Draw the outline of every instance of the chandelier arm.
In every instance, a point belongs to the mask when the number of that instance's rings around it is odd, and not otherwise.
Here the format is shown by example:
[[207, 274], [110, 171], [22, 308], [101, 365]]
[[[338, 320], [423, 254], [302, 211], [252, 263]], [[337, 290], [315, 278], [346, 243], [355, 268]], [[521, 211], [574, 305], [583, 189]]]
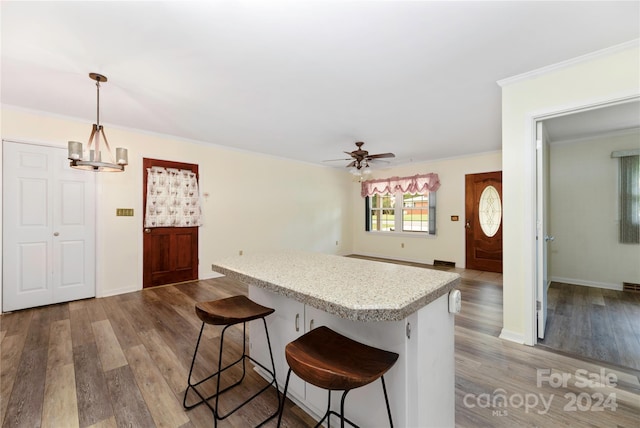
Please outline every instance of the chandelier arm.
[[91, 150], [92, 145], [94, 140], [95, 135], [97, 131], [97, 126], [94, 124], [92, 128], [92, 130], [88, 140], [87, 149], [87, 150]]
[[101, 125], [99, 128], [99, 131], [102, 136], [108, 153], [110, 157], [112, 162], [115, 162], [115, 160], [111, 151], [108, 141], [104, 132], [104, 129]]

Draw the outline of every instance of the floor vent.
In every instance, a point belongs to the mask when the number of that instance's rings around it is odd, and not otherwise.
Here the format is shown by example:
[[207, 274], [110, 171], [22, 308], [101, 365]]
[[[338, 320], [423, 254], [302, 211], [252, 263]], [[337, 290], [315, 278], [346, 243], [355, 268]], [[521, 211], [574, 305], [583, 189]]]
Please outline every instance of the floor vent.
[[433, 266], [447, 267], [454, 268], [455, 266], [455, 262], [439, 260], [434, 260]]
[[638, 292], [640, 293], [640, 284], [636, 283], [623, 282], [623, 291]]

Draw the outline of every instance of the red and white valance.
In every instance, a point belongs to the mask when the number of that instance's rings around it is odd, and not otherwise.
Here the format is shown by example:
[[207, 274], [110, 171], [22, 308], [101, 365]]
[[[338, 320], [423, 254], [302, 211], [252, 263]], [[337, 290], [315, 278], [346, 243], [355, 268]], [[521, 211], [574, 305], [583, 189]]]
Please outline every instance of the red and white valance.
[[361, 197], [372, 196], [376, 194], [381, 194], [394, 193], [401, 190], [404, 193], [420, 193], [433, 192], [437, 191], [440, 186], [438, 174], [434, 173], [429, 173], [422, 175], [418, 175], [407, 177], [393, 177], [385, 179], [380, 179], [368, 180], [361, 183]]

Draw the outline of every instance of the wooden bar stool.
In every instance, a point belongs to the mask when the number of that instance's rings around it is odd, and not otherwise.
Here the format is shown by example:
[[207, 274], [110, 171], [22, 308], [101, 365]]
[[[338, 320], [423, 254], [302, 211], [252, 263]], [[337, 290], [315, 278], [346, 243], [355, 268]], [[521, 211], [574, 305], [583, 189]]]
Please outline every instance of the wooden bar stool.
[[[394, 365], [399, 355], [395, 353], [386, 351], [365, 345], [341, 335], [326, 327], [322, 326], [314, 329], [286, 345], [285, 350], [286, 360], [290, 367], [287, 375], [278, 423], [280, 427], [290, 376], [292, 371], [304, 381], [324, 389], [328, 390], [328, 402], [327, 411], [315, 427], [319, 427], [325, 419], [329, 417], [328, 426], [330, 425], [330, 415], [340, 416], [342, 428], [346, 422], [352, 426], [357, 426], [344, 416], [344, 406], [346, 395], [350, 390], [364, 386], [380, 378], [381, 379], [390, 426], [393, 427], [391, 412], [383, 375]], [[331, 390], [343, 390], [340, 414], [331, 410]]]
[[[187, 410], [204, 403], [212, 411], [214, 418], [214, 427], [218, 425], [216, 421], [225, 419], [246, 404], [268, 389], [271, 385], [275, 385], [279, 410], [281, 401], [275, 374], [275, 366], [265, 317], [271, 314], [276, 310], [258, 304], [242, 295], [222, 299], [196, 303], [195, 308], [196, 314], [202, 321], [202, 325], [194, 353], [188, 379], [188, 385], [184, 396], [183, 405]], [[256, 364], [272, 376], [272, 381], [245, 401], [224, 415], [220, 415], [218, 407], [220, 395], [241, 383], [245, 376], [246, 371], [245, 362], [248, 359]], [[205, 324], [224, 326], [220, 338], [220, 345], [217, 371], [200, 381], [193, 383], [192, 376], [194, 366]], [[258, 319], [262, 319], [268, 344], [272, 367], [271, 370], [249, 356], [246, 352], [246, 322]], [[239, 323], [243, 323], [243, 349], [242, 356], [234, 362], [222, 368], [224, 336], [227, 329], [232, 326]], [[242, 362], [242, 375], [239, 380], [221, 390], [219, 385], [222, 372]], [[197, 387], [217, 375], [216, 386], [216, 392], [208, 397], [203, 396]], [[201, 399], [196, 402], [187, 406], [187, 396], [191, 388]], [[259, 424], [259, 427], [274, 417], [278, 414], [278, 410]], [[209, 402], [212, 398], [216, 399], [213, 407]]]

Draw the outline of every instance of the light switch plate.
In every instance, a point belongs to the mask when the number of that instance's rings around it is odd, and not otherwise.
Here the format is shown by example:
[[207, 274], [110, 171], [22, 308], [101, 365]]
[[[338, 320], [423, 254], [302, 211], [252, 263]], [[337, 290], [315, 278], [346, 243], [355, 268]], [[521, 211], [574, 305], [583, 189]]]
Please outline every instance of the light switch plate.
[[134, 209], [130, 208], [117, 208], [116, 211], [116, 216], [134, 216]]

